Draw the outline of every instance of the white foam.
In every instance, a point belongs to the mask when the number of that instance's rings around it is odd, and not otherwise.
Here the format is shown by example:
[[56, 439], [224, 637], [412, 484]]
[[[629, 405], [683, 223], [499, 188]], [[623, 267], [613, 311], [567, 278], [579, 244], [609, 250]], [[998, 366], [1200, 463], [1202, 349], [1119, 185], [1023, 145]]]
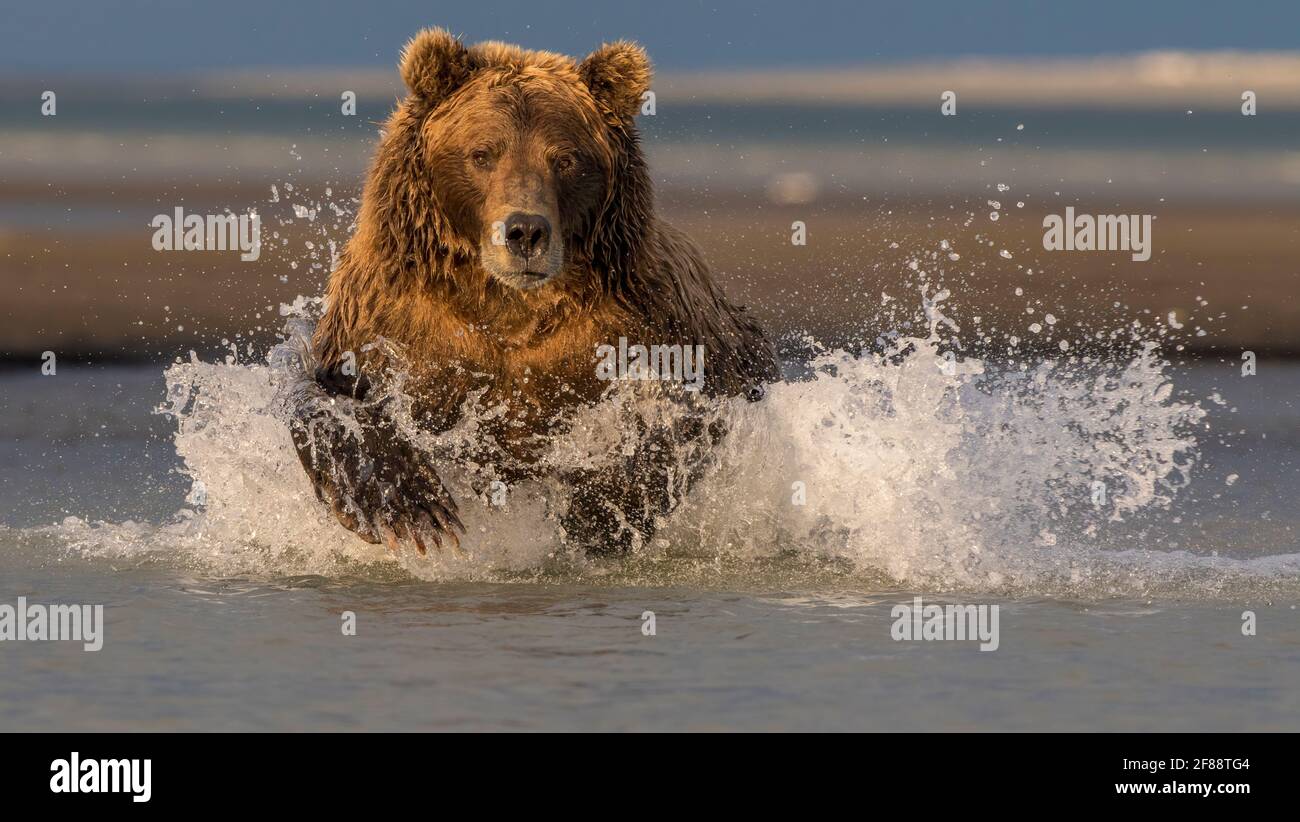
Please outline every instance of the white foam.
[[[1262, 586], [1292, 586], [1300, 576], [1300, 555], [1245, 560], [1158, 549], [1134, 541], [1131, 523], [1163, 514], [1195, 473], [1197, 432], [1206, 415], [1197, 403], [1178, 399], [1153, 346], [1121, 366], [1048, 362], [994, 373], [979, 361], [940, 355], [937, 328], [956, 328], [939, 310], [943, 294], [925, 300], [930, 337], [900, 339], [880, 354], [857, 357], [838, 350], [813, 357], [808, 378], [773, 384], [763, 402], [727, 401], [715, 410], [731, 427], [711, 470], [688, 494], [657, 535], [629, 558], [594, 563], [566, 548], [556, 514], [567, 502], [567, 487], [553, 477], [513, 487], [503, 508], [476, 494], [491, 466], [447, 467], [443, 473], [469, 532], [463, 542], [468, 554], [395, 555], [345, 532], [314, 497], [292, 447], [281, 409], [281, 389], [304, 365], [282, 349], [269, 366], [191, 361], [167, 368], [168, 397], [163, 409], [176, 423], [175, 448], [193, 485], [189, 506], [164, 525], [91, 523], [72, 518], [51, 530], [61, 542], [88, 556], [173, 563], [215, 574], [411, 575], [425, 579], [597, 578], [643, 583], [748, 579], [774, 574], [785, 583], [810, 573], [920, 589], [1100, 596], [1131, 595], [1200, 596]], [[543, 460], [554, 469], [589, 467], [630, 447], [622, 435], [626, 414], [673, 414], [672, 408], [649, 396], [624, 392], [581, 414], [572, 434], [552, 442]], [[463, 455], [475, 439], [475, 424], [493, 409], [472, 408], [458, 427], [426, 442], [436, 454]], [[314, 307], [301, 300], [288, 313]]]

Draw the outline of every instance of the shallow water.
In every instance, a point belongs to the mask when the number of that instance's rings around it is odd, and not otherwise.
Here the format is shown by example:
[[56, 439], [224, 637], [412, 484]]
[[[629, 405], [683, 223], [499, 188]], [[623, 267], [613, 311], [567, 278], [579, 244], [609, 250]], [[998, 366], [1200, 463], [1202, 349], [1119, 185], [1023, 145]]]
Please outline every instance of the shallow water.
[[[946, 374], [920, 356], [897, 365], [830, 363], [819, 380], [777, 386], [765, 403], [743, 411], [721, 463], [659, 538], [633, 561], [591, 564], [563, 558], [532, 488], [504, 513], [459, 496], [471, 532], [470, 559], [392, 557], [347, 536], [315, 510], [287, 440], [265, 409], [273, 395], [265, 368], [192, 362], [173, 367], [61, 367], [57, 376], [0, 374], [0, 600], [105, 604], [105, 649], [85, 654], [76, 643], [3, 643], [0, 726], [6, 729], [716, 728], [828, 729], [1300, 729], [1300, 515], [1294, 503], [1300, 480], [1300, 366], [1267, 360], [1248, 378], [1231, 362], [1167, 368], [1138, 364], [1114, 397], [1073, 375], [975, 391], [972, 374]], [[969, 642], [894, 642], [890, 608], [920, 594], [928, 601], [1000, 605], [1000, 647], [988, 653]], [[1090, 477], [1113, 477], [1105, 510], [1086, 504]], [[791, 476], [807, 483], [807, 505], [789, 505]], [[1242, 611], [1256, 612], [1258, 635], [1242, 636]], [[170, 394], [180, 420], [154, 413]], [[341, 631], [344, 611], [356, 613], [356, 636]], [[642, 634], [643, 612], [655, 612], [656, 635]]]

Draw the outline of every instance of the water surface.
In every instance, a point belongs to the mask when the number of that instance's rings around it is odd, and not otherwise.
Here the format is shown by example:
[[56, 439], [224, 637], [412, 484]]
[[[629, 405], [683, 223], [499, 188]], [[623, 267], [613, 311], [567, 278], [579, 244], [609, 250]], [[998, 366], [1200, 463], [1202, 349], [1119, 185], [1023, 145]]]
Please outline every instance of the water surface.
[[[1137, 512], [1091, 547], [1073, 545], [1067, 521], [1034, 523], [1058, 530], [1056, 545], [981, 538], [1003, 572], [1022, 571], [999, 586], [980, 574], [988, 567], [937, 543], [935, 558], [845, 535], [815, 544], [808, 533], [761, 539], [745, 550], [710, 552], [708, 542], [673, 544], [628, 563], [501, 571], [408, 558], [399, 566], [379, 553], [329, 559], [313, 555], [316, 524], [304, 524], [297, 557], [258, 543], [255, 522], [209, 519], [199, 526], [176, 526], [178, 510], [204, 521], [187, 472], [202, 463], [170, 417], [153, 413], [169, 391], [158, 366], [63, 367], [55, 378], [12, 371], [0, 376], [0, 522], [0, 601], [103, 603], [107, 620], [104, 650], [85, 654], [76, 643], [3, 643], [0, 726], [6, 729], [379, 729], [1168, 729], [1300, 729], [1300, 628], [1296, 488], [1300, 486], [1300, 366], [1265, 360], [1256, 377], [1242, 378], [1234, 363], [1174, 367], [1178, 395], [1202, 400], [1191, 481], [1167, 506]], [[890, 608], [917, 595], [933, 601], [1000, 605], [1000, 646], [991, 653], [964, 642], [894, 642]], [[258, 501], [228, 498], [240, 482], [256, 495], [259, 470], [297, 469], [264, 452], [243, 463], [208, 455], [232, 470], [207, 489], [252, 517]], [[900, 521], [962, 523], [901, 488], [895, 516], [882, 518], [880, 540], [897, 540]], [[202, 419], [195, 437], [231, 438], [218, 416]], [[231, 451], [262, 451], [258, 431], [249, 429]], [[1242, 612], [1256, 612], [1258, 635], [1242, 636]], [[341, 631], [345, 611], [356, 613], [356, 636]], [[215, 364], [199, 378], [238, 379]], [[641, 632], [645, 611], [655, 612], [655, 636]], [[1063, 561], [1084, 576], [1055, 573]]]

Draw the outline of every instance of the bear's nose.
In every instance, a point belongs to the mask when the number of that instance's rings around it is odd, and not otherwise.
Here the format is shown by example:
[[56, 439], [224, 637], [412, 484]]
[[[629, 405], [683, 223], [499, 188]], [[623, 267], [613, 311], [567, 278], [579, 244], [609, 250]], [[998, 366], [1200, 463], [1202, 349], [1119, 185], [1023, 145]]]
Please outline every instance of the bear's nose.
[[514, 212], [505, 219], [506, 245], [510, 252], [526, 261], [544, 254], [548, 248], [551, 229], [549, 221], [541, 215], [521, 212]]

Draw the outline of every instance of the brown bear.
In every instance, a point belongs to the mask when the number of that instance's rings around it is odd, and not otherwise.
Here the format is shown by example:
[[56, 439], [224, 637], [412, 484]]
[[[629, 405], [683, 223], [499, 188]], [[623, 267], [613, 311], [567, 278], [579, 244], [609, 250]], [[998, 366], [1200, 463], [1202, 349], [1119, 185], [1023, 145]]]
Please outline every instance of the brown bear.
[[[442, 29], [416, 34], [401, 54], [400, 71], [409, 93], [387, 121], [365, 185], [355, 231], [330, 276], [323, 315], [311, 341], [314, 381], [296, 393], [290, 425], [296, 448], [318, 495], [345, 526], [372, 543], [459, 546], [457, 509], [429, 455], [396, 423], [380, 388], [400, 368], [412, 419], [429, 432], [445, 431], [459, 420], [468, 398], [504, 410], [481, 428], [485, 460], [494, 461], [498, 476], [514, 481], [537, 470], [538, 445], [564, 429], [575, 409], [598, 402], [612, 386], [596, 369], [598, 348], [623, 344], [697, 347], [704, 352], [702, 393], [711, 399], [740, 395], [755, 399], [780, 373], [773, 346], [743, 309], [726, 300], [692, 240], [657, 218], [635, 122], [652, 70], [644, 50], [631, 42], [608, 43], [583, 60], [489, 41], [469, 48]], [[677, 497], [667, 486], [683, 478], [663, 464], [666, 448], [641, 447], [618, 467], [568, 477], [575, 494], [563, 521], [565, 533], [587, 549], [625, 549], [646, 539]], [[717, 428], [687, 414], [671, 429], [643, 430], [642, 444], [656, 437], [665, 445], [718, 435]], [[334, 403], [347, 397], [356, 406], [351, 419], [340, 420]]]

